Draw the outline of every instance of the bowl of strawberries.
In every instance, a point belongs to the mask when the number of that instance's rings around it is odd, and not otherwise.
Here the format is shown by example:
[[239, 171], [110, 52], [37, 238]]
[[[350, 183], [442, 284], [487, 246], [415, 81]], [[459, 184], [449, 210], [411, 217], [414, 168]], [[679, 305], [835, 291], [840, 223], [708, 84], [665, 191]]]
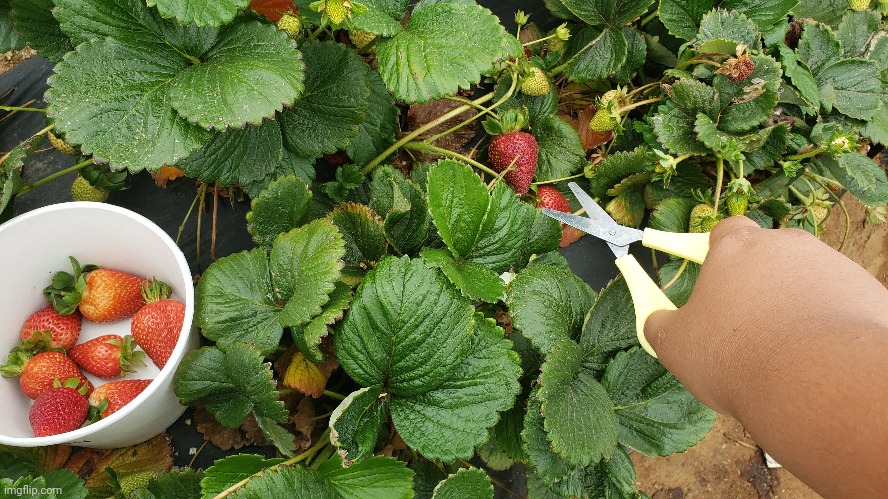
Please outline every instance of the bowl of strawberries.
[[132, 211], [104, 203], [74, 202], [51, 205], [25, 213], [0, 225], [0, 260], [8, 264], [0, 288], [0, 316], [5, 326], [0, 338], [0, 399], [5, 407], [0, 413], [0, 444], [25, 447], [66, 444], [98, 448], [115, 448], [136, 444], [166, 430], [185, 410], [173, 392], [172, 378], [183, 356], [199, 345], [199, 336], [193, 327], [194, 291], [191, 272], [184, 256], [170, 236], [148, 219]]

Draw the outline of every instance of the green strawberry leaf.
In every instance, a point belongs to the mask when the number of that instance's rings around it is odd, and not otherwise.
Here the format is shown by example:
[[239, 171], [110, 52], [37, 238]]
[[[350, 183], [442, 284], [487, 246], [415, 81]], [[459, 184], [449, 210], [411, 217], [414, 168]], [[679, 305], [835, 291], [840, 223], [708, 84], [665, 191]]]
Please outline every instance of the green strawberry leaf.
[[664, 293], [675, 305], [680, 307], [686, 303], [689, 299], [700, 270], [700, 265], [696, 263], [677, 258], [670, 258], [660, 266], [660, 270], [659, 275], [661, 286], [665, 286], [668, 283], [672, 283], [668, 288], [664, 289]]
[[538, 160], [535, 181], [540, 182], [558, 179], [570, 176], [581, 170], [586, 165], [585, 152], [577, 130], [555, 114], [549, 114], [536, 120], [531, 132], [537, 140], [538, 148]]
[[[860, 132], [863, 135], [874, 141], [884, 145], [888, 143], [888, 85], [883, 84], [882, 99], [882, 103], [877, 113], [873, 115]], [[883, 39], [888, 40], [888, 36]], [[886, 47], [888, 47], [888, 43], [885, 43]]]
[[[476, 314], [474, 333], [470, 351], [453, 375], [433, 390], [413, 396], [393, 396], [391, 403], [392, 420], [399, 434], [408, 445], [429, 458], [442, 460], [467, 459], [474, 453], [474, 448], [489, 437], [488, 429], [496, 423], [500, 413], [512, 407], [519, 389], [520, 359], [512, 348], [512, 343], [504, 337], [503, 330], [492, 320]], [[449, 331], [440, 327], [438, 331]]]
[[620, 28], [606, 28], [600, 35], [588, 44], [570, 60], [564, 72], [571, 81], [588, 82], [604, 79], [614, 74], [622, 68], [626, 62], [628, 55], [628, 41]]
[[282, 148], [280, 161], [276, 164], [272, 166], [272, 170], [267, 172], [264, 176], [258, 177], [248, 182], [240, 184], [245, 194], [252, 198], [258, 197], [262, 190], [268, 187], [273, 180], [290, 175], [294, 175], [306, 183], [310, 185], [314, 182], [316, 176], [315, 165], [316, 158], [307, 158], [299, 156]]
[[320, 314], [309, 322], [304, 328], [291, 328], [293, 339], [298, 348], [309, 361], [317, 364], [323, 361], [324, 356], [320, 349], [320, 344], [330, 331], [329, 327], [341, 320], [352, 299], [352, 291], [350, 287], [342, 282], [336, 282], [334, 290], [330, 293], [328, 302], [324, 305]]
[[344, 241], [336, 228], [329, 220], [318, 220], [278, 236], [269, 254], [262, 248], [227, 256], [216, 261], [204, 272], [197, 286], [196, 319], [206, 337], [215, 340], [221, 347], [240, 341], [253, 343], [264, 353], [270, 353], [278, 346], [284, 327], [300, 327], [320, 314], [340, 274], [344, 252]]
[[715, 89], [707, 84], [699, 80], [691, 78], [681, 78], [673, 84], [666, 86], [667, 95], [684, 111], [688, 114], [696, 116], [697, 113], [703, 113], [713, 119], [717, 118], [718, 114], [721, 110]]
[[360, 389], [347, 396], [333, 412], [329, 419], [330, 435], [331, 442], [338, 450], [340, 457], [348, 462], [359, 462], [373, 455], [383, 424], [387, 421], [389, 414], [389, 397], [383, 393], [381, 386], [376, 385]]
[[165, 164], [175, 164], [203, 145], [209, 137], [209, 132], [189, 123], [174, 111], [167, 90], [171, 81], [188, 66], [187, 61], [171, 48], [156, 43], [144, 42], [127, 46], [109, 38], [82, 44], [55, 67], [55, 73], [48, 81], [51, 87], [44, 96], [50, 104], [48, 114], [53, 117], [59, 130], [65, 132], [67, 141], [80, 145], [83, 154], [92, 154], [97, 161], [110, 162], [112, 169], [137, 172], [147, 168], [154, 170]]
[[616, 197], [609, 201], [605, 208], [609, 215], [619, 224], [632, 227], [639, 227], [644, 216], [646, 207], [644, 199], [644, 187], [650, 179], [650, 174], [638, 174], [627, 179], [612, 190], [608, 191], [608, 195], [616, 195]]
[[251, 201], [251, 210], [246, 214], [247, 228], [257, 245], [270, 249], [278, 236], [300, 226], [305, 220], [312, 198], [312, 194], [305, 182], [294, 175], [287, 175], [274, 180]]
[[424, 102], [454, 93], [460, 88], [466, 88], [480, 80], [480, 75], [503, 53], [501, 40], [505, 32], [497, 17], [488, 10], [473, 3], [468, 5], [457, 3], [435, 3], [415, 10], [405, 28], [393, 37], [381, 39], [377, 46], [380, 76], [397, 100], [409, 103]]
[[5, 211], [13, 199], [20, 191], [25, 184], [22, 175], [22, 170], [25, 160], [29, 155], [37, 150], [45, 141], [45, 136], [41, 135], [36, 135], [20, 143], [11, 150], [0, 165], [0, 214]]
[[810, 71], [806, 68], [799, 64], [798, 60], [794, 51], [784, 44], [780, 44], [779, 48], [781, 59], [785, 74], [791, 83], [808, 105], [816, 109], [820, 107], [820, 96], [816, 81]]
[[302, 96], [289, 108], [282, 111], [280, 120], [286, 146], [289, 150], [305, 157], [317, 157], [344, 149], [359, 132], [359, 125], [365, 121], [371, 95], [369, 69], [358, 54], [341, 44], [332, 42], [308, 42], [301, 46], [305, 62], [306, 74]]
[[587, 313], [593, 304], [596, 294], [588, 285], [570, 271], [548, 265], [536, 265], [526, 267], [509, 283], [506, 301], [515, 327], [521, 331], [539, 351], [546, 352], [559, 339], [575, 338], [579, 333]]
[[847, 0], [800, 0], [798, 4], [793, 8], [791, 12], [794, 17], [798, 19], [811, 19], [828, 25], [835, 26], [839, 24], [843, 15], [848, 11], [849, 5]]
[[6, 52], [12, 50], [18, 50], [24, 47], [25, 41], [19, 35], [13, 23], [11, 16], [11, 7], [10, 2], [13, 0], [2, 0], [0, 3], [0, 52]]
[[282, 161], [283, 143], [279, 126], [274, 120], [265, 120], [258, 126], [249, 126], [213, 132], [206, 144], [177, 165], [185, 171], [187, 176], [197, 178], [206, 183], [220, 182], [220, 186], [230, 186], [238, 183], [247, 184], [260, 181]]
[[358, 289], [350, 309], [334, 336], [337, 355], [343, 368], [357, 382], [363, 386], [382, 385], [385, 391], [394, 395], [414, 395], [428, 392], [453, 376], [471, 347], [473, 306], [437, 270], [426, 267], [422, 261], [390, 257], [382, 260], [377, 267], [369, 272]]
[[197, 470], [190, 468], [179, 468], [168, 472], [160, 473], [150, 480], [147, 490], [155, 498], [161, 499], [166, 498], [196, 498], [201, 496], [201, 483], [204, 473], [202, 470]]
[[361, 2], [367, 7], [367, 12], [360, 15], [353, 16], [352, 21], [355, 28], [379, 35], [388, 37], [393, 36], [404, 30], [399, 21], [403, 18], [407, 10], [409, 1], [407, 0], [365, 0]]
[[655, 114], [650, 120], [657, 139], [669, 152], [675, 155], [687, 154], [700, 155], [709, 153], [709, 149], [698, 140], [693, 130], [695, 117], [677, 107], [670, 110], [663, 110]]
[[335, 283], [339, 278], [343, 264], [341, 260], [345, 253], [344, 242], [338, 229], [328, 220], [317, 220], [277, 237], [270, 253], [270, 272], [274, 288], [274, 294], [280, 299], [288, 299], [279, 317], [280, 323], [285, 326], [296, 327], [307, 323], [322, 312], [321, 308], [329, 299], [329, 295], [335, 288]]
[[[575, 485], [573, 496], [579, 496], [578, 490], [582, 471], [581, 467], [570, 464], [555, 453], [546, 433], [541, 403], [538, 396], [539, 390], [538, 388], [531, 392], [528, 401], [528, 405], [521, 432], [522, 442], [528, 456], [528, 462], [533, 472], [527, 475], [539, 477], [547, 483], [558, 482]], [[572, 494], [568, 491], [567, 497]]]
[[293, 457], [297, 447], [294, 441], [294, 436], [285, 428], [273, 420], [265, 416], [257, 415], [255, 417], [258, 426], [266, 442], [276, 447], [279, 453], [286, 457]]
[[[830, 97], [832, 107], [850, 117], [868, 121], [878, 110], [881, 105], [883, 92], [877, 65], [873, 61], [861, 59], [846, 59], [837, 62], [819, 72], [813, 74], [822, 94]], [[828, 109], [826, 97], [824, 97], [824, 107]]]
[[745, 153], [744, 173], [748, 174], [756, 170], [768, 168], [783, 156], [788, 144], [789, 127], [785, 124], [780, 124], [767, 129], [767, 137], [763, 145], [757, 149]]
[[[0, 487], [4, 492], [4, 496], [11, 497], [23, 497], [28, 496], [37, 498], [68, 499], [83, 499], [87, 497], [88, 493], [83, 480], [72, 472], [64, 469], [59, 469], [48, 472], [41, 476], [34, 477], [27, 475], [14, 480], [7, 478], [0, 479]], [[47, 493], [46, 490], [57, 490], [61, 493]], [[16, 490], [20, 491], [24, 490], [26, 494], [15, 494]]]
[[230, 428], [238, 427], [251, 411], [258, 416], [264, 416], [281, 423], [287, 420], [287, 410], [279, 399], [272, 376], [270, 365], [264, 361], [261, 351], [256, 347], [247, 343], [233, 342], [224, 350], [214, 346], [190, 352], [182, 361], [174, 377], [174, 391], [184, 405], [201, 402], [223, 426]]
[[[557, 250], [559, 246], [562, 235], [562, 229], [560, 223], [544, 214], [538, 209], [530, 209], [532, 216], [526, 226], [527, 231], [524, 240], [525, 241], [520, 247], [519, 257], [514, 266], [517, 271], [527, 265], [532, 255], [542, 255]], [[528, 204], [525, 210], [531, 208]]]
[[541, 369], [539, 398], [544, 416], [545, 429], [553, 450], [567, 462], [574, 465], [587, 466], [611, 455], [617, 442], [617, 427], [613, 404], [603, 386], [596, 380], [593, 372], [584, 365], [583, 348], [570, 339], [559, 339], [552, 346]]
[[766, 29], [784, 18], [797, 4], [799, 0], [764, 0], [760, 1], [744, 0], [660, 0], [659, 15], [661, 21], [671, 34], [686, 40], [692, 40], [696, 35], [704, 16], [714, 8], [718, 8], [728, 11], [736, 11], [751, 20], [762, 30]]
[[[528, 116], [528, 123], [533, 133], [538, 122], [557, 112], [558, 102], [558, 88], [552, 85], [548, 94], [541, 96], [530, 96], [519, 91], [513, 92], [513, 94], [498, 107], [503, 111], [510, 109], [514, 109], [519, 110], [526, 109]], [[498, 102], [505, 97], [511, 87], [512, 79], [507, 77], [503, 77], [498, 81], [494, 90], [494, 101]], [[538, 141], [540, 137], [536, 137]]]
[[399, 110], [376, 70], [371, 70], [369, 79], [371, 92], [366, 120], [359, 125], [359, 134], [352, 139], [345, 151], [353, 163], [360, 165], [368, 163], [396, 142], [398, 127]]
[[430, 213], [442, 239], [455, 256], [468, 255], [479, 241], [490, 202], [487, 188], [469, 165], [451, 160], [441, 160], [428, 174], [428, 196]]
[[613, 401], [618, 426], [619, 442], [647, 455], [663, 456], [684, 451], [700, 441], [710, 430], [715, 420], [715, 413], [697, 400], [658, 361], [639, 348], [618, 354], [609, 364], [601, 382]]
[[826, 156], [820, 159], [821, 165], [829, 170], [835, 178], [839, 180], [851, 193], [866, 205], [874, 207], [888, 203], [888, 182], [885, 171], [869, 157], [857, 152], [849, 152], [834, 158]]
[[250, 0], [147, 0], [147, 6], [156, 7], [164, 17], [174, 18], [183, 24], [195, 23], [199, 26], [212, 26], [217, 27], [230, 22], [240, 10], [248, 6]]
[[344, 270], [352, 272], [363, 272], [375, 265], [386, 254], [387, 242], [383, 220], [367, 206], [362, 204], [348, 202], [336, 206], [327, 217], [339, 228], [345, 242]]
[[413, 486], [416, 499], [431, 499], [435, 488], [440, 481], [446, 478], [447, 474], [436, 466], [434, 462], [422, 459], [416, 461], [411, 465], [414, 472], [414, 482]]
[[346, 467], [339, 457], [334, 455], [331, 459], [327, 460], [318, 467], [317, 472], [320, 477], [333, 485], [339, 499], [376, 499], [399, 498], [408, 499], [413, 497], [413, 471], [406, 467], [406, 463], [390, 457], [374, 456], [362, 462], [351, 464]]
[[468, 298], [474, 301], [478, 300], [490, 303], [495, 303], [503, 298], [505, 293], [505, 285], [499, 275], [485, 266], [474, 262], [465, 260], [455, 261], [449, 251], [445, 249], [427, 249], [422, 252], [422, 257], [430, 266], [439, 268], [456, 287]]
[[[74, 46], [90, 40], [99, 40], [109, 37], [125, 42], [151, 41], [160, 42], [167, 34], [171, 37], [170, 41], [175, 48], [184, 49], [179, 43], [186, 43], [183, 39], [186, 32], [184, 28], [178, 28], [178, 23], [165, 21], [154, 8], [150, 10], [144, 2], [121, 2], [114, 0], [52, 0], [56, 7], [53, 14], [58, 20], [61, 29], [71, 40]], [[209, 29], [198, 29], [188, 33], [196, 39], [192, 42], [201, 41], [205, 43], [198, 52], [202, 52], [210, 47], [217, 31]]]
[[838, 26], [837, 33], [839, 39], [843, 50], [843, 55], [848, 58], [859, 57], [863, 57], [870, 47], [870, 43], [874, 36], [874, 34], [879, 32], [881, 17], [878, 13], [872, 10], [866, 10], [859, 12], [849, 11], [843, 16], [842, 21]]
[[267, 459], [262, 456], [253, 454], [237, 454], [218, 459], [205, 471], [200, 483], [202, 493], [204, 497], [212, 497], [222, 492], [246, 478], [267, 468], [281, 463], [284, 459], [277, 458]]
[[522, 247], [528, 239], [527, 229], [534, 215], [534, 209], [520, 201], [511, 189], [504, 182], [498, 182], [490, 193], [480, 178], [468, 165], [450, 160], [442, 160], [430, 169], [428, 176], [429, 211], [441, 237], [455, 259], [459, 261], [463, 260], [483, 265], [498, 273], [507, 270], [520, 259]]
[[802, 63], [815, 75], [840, 60], [842, 56], [841, 44], [835, 33], [826, 25], [813, 22], [806, 22], [796, 50], [798, 61]]
[[[58, 22], [52, 14], [54, 4], [52, 0], [7, 0], [4, 4], [7, 8], [7, 12], [14, 24], [15, 28], [9, 27], [8, 33], [19, 33], [21, 38], [6, 36], [8, 44], [21, 43], [21, 39], [26, 40], [30, 48], [38, 51], [40, 55], [54, 62], [59, 62], [66, 53], [73, 50], [74, 46], [68, 36], [62, 32]], [[4, 39], [2, 27], [0, 29], [0, 40]], [[8, 48], [2, 51], [22, 48], [20, 46]], [[12, 12], [8, 11], [10, 1]]]
[[729, 11], [718, 9], [706, 13], [701, 20], [695, 43], [699, 53], [722, 53], [734, 56], [738, 44], [743, 44], [757, 51], [761, 46], [761, 33], [755, 23], [743, 14], [737, 11]]
[[648, 225], [654, 229], [664, 231], [682, 233], [688, 232], [690, 214], [693, 208], [697, 203], [694, 199], [683, 197], [672, 197], [660, 201], [652, 213]]
[[656, 161], [656, 156], [644, 147], [639, 147], [629, 152], [623, 151], [610, 155], [593, 170], [589, 179], [590, 191], [595, 198], [602, 198], [608, 196], [608, 191], [623, 180], [631, 176], [651, 170]]
[[390, 166], [375, 169], [370, 185], [371, 195], [371, 208], [384, 219], [384, 226], [389, 244], [399, 254], [413, 254], [425, 243], [432, 225], [432, 221], [423, 189], [413, 181], [405, 178], [401, 172]]
[[646, 11], [653, 4], [653, 0], [631, 0], [627, 1], [609, 0], [561, 0], [565, 7], [580, 19], [593, 26], [621, 27], [630, 23]]
[[483, 470], [476, 468], [462, 468], [455, 473], [450, 475], [435, 488], [433, 495], [433, 499], [461, 499], [465, 498], [482, 499], [486, 498], [493, 499], [494, 495], [493, 485], [489, 476]]
[[202, 63], [192, 65], [180, 72], [169, 84], [170, 102], [179, 114], [190, 122], [208, 129], [242, 128], [246, 123], [257, 125], [301, 96], [303, 89], [304, 66], [294, 41], [274, 26], [256, 21], [234, 24], [221, 29], [214, 45], [201, 56]]
[[322, 478], [315, 472], [307, 470], [299, 465], [267, 470], [257, 476], [252, 478], [244, 485], [228, 496], [239, 499], [265, 499], [273, 497], [296, 497], [300, 499], [337, 499], [338, 495], [333, 485], [328, 481]]
[[627, 83], [631, 81], [646, 62], [648, 57], [648, 44], [644, 34], [632, 27], [626, 27], [620, 28], [627, 42], [627, 59], [623, 66], [613, 77], [616, 82]]
[[585, 320], [579, 342], [584, 354], [584, 366], [591, 369], [599, 377], [604, 371], [610, 358], [617, 352], [638, 345], [635, 320], [635, 314], [631, 296], [625, 280], [619, 277], [610, 282], [598, 295], [596, 300]]

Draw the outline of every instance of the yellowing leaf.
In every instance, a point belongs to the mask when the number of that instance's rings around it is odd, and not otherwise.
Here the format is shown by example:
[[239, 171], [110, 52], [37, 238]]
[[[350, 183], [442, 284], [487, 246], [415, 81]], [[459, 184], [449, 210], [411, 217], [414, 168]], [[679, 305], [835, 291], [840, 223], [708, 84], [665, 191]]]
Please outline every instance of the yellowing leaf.
[[301, 392], [305, 394], [316, 398], [321, 396], [325, 388], [328, 377], [322, 372], [318, 366], [307, 360], [301, 352], [297, 352], [293, 356], [284, 376], [283, 382], [284, 386]]
[[144, 471], [164, 472], [171, 470], [173, 463], [173, 450], [169, 438], [166, 434], [160, 434], [144, 442], [131, 446], [118, 449], [105, 454], [99, 454], [90, 467], [92, 471], [86, 479], [85, 485], [93, 496], [106, 496], [112, 493], [108, 480], [109, 476], [105, 468], [111, 467], [116, 473], [119, 479]]

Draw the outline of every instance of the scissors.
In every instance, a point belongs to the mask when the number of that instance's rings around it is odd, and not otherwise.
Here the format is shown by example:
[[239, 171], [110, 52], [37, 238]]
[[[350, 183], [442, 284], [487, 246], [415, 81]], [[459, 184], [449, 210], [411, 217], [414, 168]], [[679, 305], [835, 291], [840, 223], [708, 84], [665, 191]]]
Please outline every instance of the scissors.
[[606, 241], [609, 247], [616, 257], [615, 263], [626, 281], [633, 300], [636, 317], [637, 337], [643, 349], [656, 358], [656, 354], [644, 336], [644, 323], [653, 312], [661, 310], [676, 310], [676, 307], [629, 252], [629, 244], [640, 240], [642, 245], [702, 264], [709, 250], [709, 233], [675, 233], [646, 228], [642, 230], [620, 225], [584, 191], [574, 181], [568, 184], [588, 216], [584, 217], [543, 208], [542, 212], [548, 216]]

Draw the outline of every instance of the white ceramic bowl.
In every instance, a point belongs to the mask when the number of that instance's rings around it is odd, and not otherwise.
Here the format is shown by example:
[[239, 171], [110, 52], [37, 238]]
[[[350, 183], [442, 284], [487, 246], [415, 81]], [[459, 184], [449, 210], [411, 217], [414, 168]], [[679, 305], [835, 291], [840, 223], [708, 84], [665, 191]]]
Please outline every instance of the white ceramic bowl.
[[[142, 442], [166, 430], [185, 410], [173, 392], [173, 376], [183, 356], [198, 346], [199, 336], [193, 327], [194, 291], [191, 274], [185, 257], [172, 239], [150, 220], [129, 210], [104, 203], [71, 202], [47, 206], [26, 213], [0, 225], [0, 260], [5, 266], [0, 284], [0, 362], [5, 362], [9, 351], [19, 343], [19, 328], [28, 315], [49, 304], [41, 292], [50, 282], [52, 274], [60, 270], [71, 271], [69, 256], [73, 256], [83, 265], [91, 263], [165, 281], [173, 289], [173, 297], [186, 303], [185, 320], [180, 338], [167, 364], [161, 371], [148, 359], [139, 372], [126, 375], [130, 379], [155, 379], [138, 397], [109, 417], [74, 431], [46, 437], [34, 437], [28, 419], [31, 400], [21, 392], [18, 378], [0, 378], [0, 444], [24, 447], [66, 444], [97, 448], [117, 448]], [[84, 319], [79, 343], [104, 334], [129, 335], [130, 319], [97, 325]], [[107, 381], [87, 375], [95, 387]]]

